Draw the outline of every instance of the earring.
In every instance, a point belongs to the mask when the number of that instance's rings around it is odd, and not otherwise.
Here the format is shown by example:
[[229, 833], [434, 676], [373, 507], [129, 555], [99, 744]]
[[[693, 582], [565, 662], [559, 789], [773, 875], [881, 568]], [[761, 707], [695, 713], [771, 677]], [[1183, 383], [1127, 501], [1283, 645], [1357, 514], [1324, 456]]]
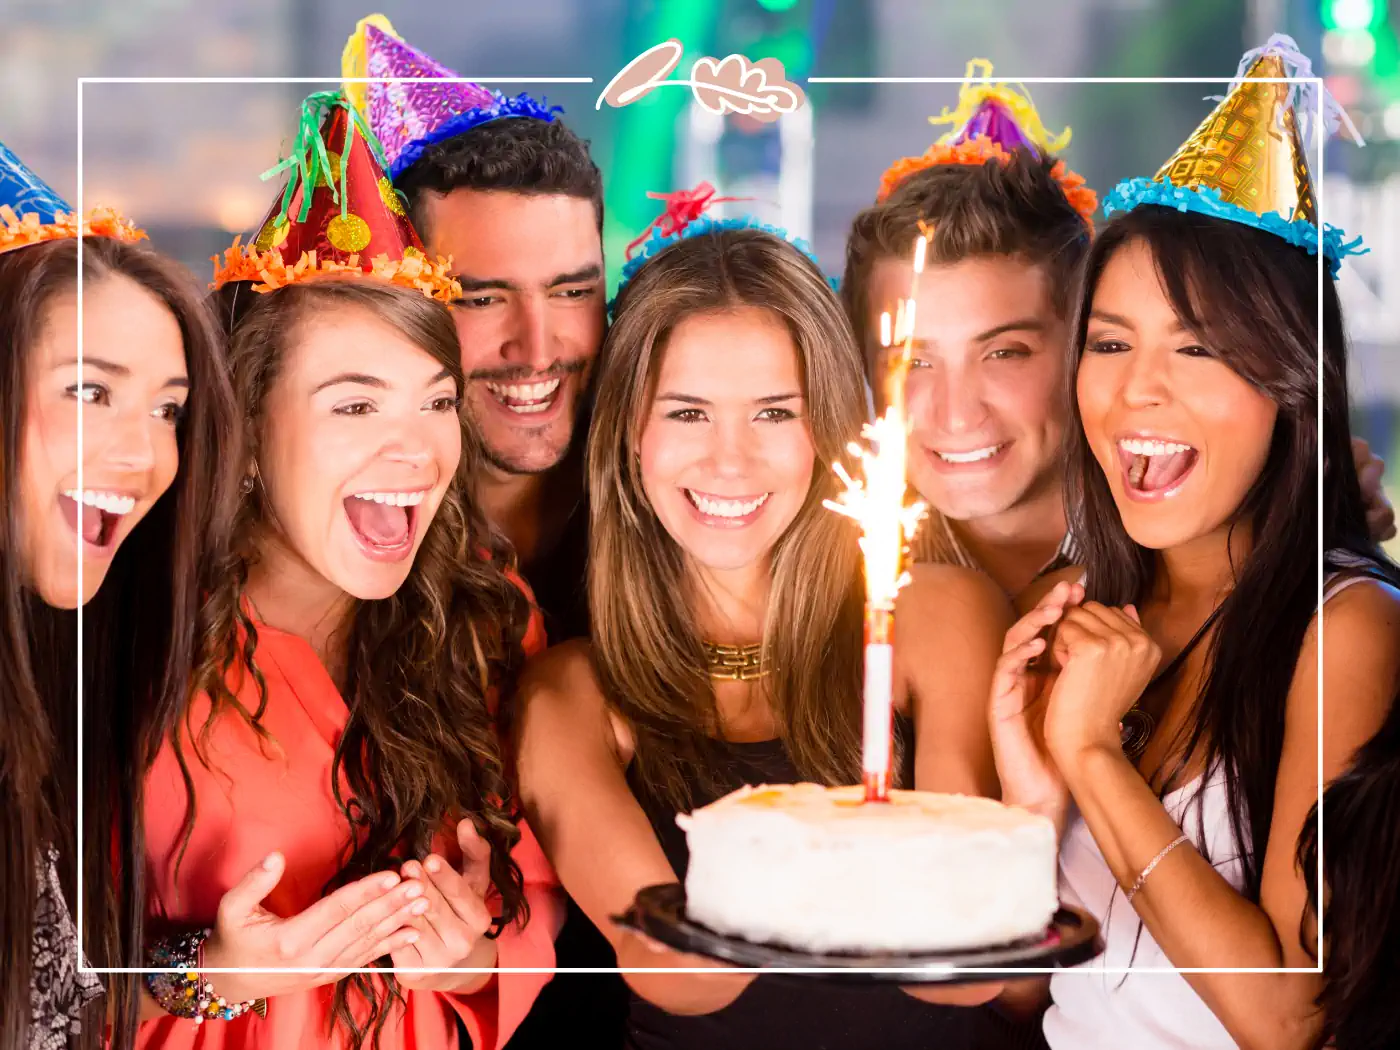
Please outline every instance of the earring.
[[242, 494], [246, 496], [252, 492], [254, 485], [254, 480], [252, 476], [245, 476], [240, 483], [240, 490]]

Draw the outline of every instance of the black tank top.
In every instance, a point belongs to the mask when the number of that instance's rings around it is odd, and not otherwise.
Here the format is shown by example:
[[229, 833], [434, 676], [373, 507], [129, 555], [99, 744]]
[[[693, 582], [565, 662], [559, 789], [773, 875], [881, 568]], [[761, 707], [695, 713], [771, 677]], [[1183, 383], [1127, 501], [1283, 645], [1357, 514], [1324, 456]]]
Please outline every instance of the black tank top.
[[[730, 1006], [709, 1015], [675, 1016], [632, 994], [628, 1025], [628, 1046], [637, 1050], [930, 1050], [969, 1050], [980, 1009], [934, 1006], [917, 1001], [892, 985], [854, 986], [794, 975], [759, 976]], [[725, 794], [745, 784], [794, 783], [801, 779], [780, 740], [753, 743], [725, 743], [723, 747], [730, 759], [721, 785]], [[675, 809], [652, 798], [628, 769], [628, 780], [679, 880], [683, 882], [689, 861], [685, 835], [675, 822]], [[912, 783], [913, 740], [910, 721], [897, 715], [896, 726], [906, 764], [904, 783]], [[696, 797], [696, 808], [716, 799]]]

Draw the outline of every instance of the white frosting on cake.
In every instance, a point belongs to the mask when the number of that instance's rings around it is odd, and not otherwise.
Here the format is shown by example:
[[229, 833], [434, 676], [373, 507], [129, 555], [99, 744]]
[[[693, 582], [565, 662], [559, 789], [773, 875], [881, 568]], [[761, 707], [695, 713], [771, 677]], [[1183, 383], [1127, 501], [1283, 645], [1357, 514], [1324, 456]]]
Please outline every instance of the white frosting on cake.
[[690, 858], [685, 886], [687, 917], [721, 934], [817, 952], [933, 952], [992, 946], [1043, 934], [1057, 909], [1057, 845], [1053, 825], [1045, 818], [986, 798], [894, 790], [888, 803], [863, 804], [863, 788], [798, 785], [746, 787], [677, 820], [687, 835]]

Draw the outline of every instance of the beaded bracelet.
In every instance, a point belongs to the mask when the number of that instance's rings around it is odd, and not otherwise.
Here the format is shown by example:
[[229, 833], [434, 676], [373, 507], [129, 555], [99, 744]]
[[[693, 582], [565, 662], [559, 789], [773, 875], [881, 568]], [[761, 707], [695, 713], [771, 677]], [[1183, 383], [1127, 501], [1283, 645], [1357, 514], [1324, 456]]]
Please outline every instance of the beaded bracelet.
[[201, 976], [204, 944], [212, 931], [205, 929], [186, 933], [156, 943], [149, 952], [150, 965], [176, 970], [181, 972], [152, 972], [144, 975], [147, 988], [159, 1006], [173, 1016], [194, 1021], [197, 1026], [207, 1020], [232, 1020], [250, 1011], [256, 1012], [260, 1017], [266, 1017], [266, 999], [260, 999], [233, 1003], [216, 994], [210, 982]]
[[1148, 877], [1162, 860], [1177, 847], [1189, 841], [1186, 835], [1182, 834], [1157, 854], [1143, 870], [1126, 894], [1126, 899], [1130, 903], [1142, 887]]

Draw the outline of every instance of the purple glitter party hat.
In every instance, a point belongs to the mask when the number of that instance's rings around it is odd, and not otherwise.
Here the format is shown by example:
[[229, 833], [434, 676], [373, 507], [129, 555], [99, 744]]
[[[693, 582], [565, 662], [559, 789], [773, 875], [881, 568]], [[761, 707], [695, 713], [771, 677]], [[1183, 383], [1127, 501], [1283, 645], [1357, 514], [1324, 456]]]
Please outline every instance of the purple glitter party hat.
[[994, 141], [1009, 151], [1016, 148], [1033, 148], [1033, 142], [1025, 133], [1015, 117], [1000, 99], [989, 97], [978, 103], [971, 117], [954, 135], [951, 144], [956, 144], [980, 137]]
[[1046, 129], [1028, 92], [1021, 85], [991, 81], [992, 64], [983, 58], [968, 61], [965, 80], [959, 92], [958, 106], [929, 119], [933, 125], [950, 125], [953, 129], [938, 140], [939, 145], [957, 145], [979, 139], [989, 140], [1009, 151], [1019, 148], [1041, 149], [1048, 153], [1057, 153], [1069, 143], [1069, 128], [1055, 136]]
[[[491, 121], [515, 116], [551, 121], [562, 108], [549, 107], [523, 93], [511, 98], [478, 84], [460, 81], [453, 83], [390, 83], [346, 84], [346, 95], [359, 107], [383, 147], [389, 163], [389, 174], [394, 180], [420, 157], [425, 148]], [[456, 73], [402, 40], [384, 15], [372, 15], [360, 21], [347, 42], [342, 58], [342, 75], [346, 78], [458, 78]]]

